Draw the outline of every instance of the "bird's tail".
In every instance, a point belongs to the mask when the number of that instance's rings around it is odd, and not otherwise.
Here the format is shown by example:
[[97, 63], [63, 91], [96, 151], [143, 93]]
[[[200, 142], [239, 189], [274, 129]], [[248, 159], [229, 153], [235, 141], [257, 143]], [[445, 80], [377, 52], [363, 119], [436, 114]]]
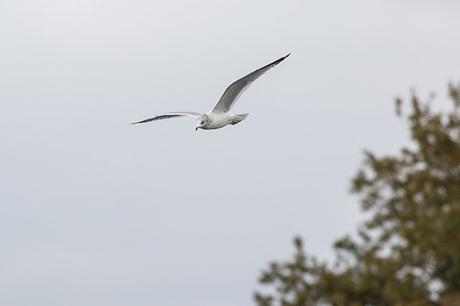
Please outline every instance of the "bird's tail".
[[238, 114], [238, 117], [242, 118], [241, 119], [241, 121], [245, 119], [246, 119], [249, 114], [250, 113], [246, 113], [242, 114]]
[[247, 118], [248, 114], [249, 115], [248, 113], [243, 113], [245, 114], [237, 114], [234, 118], [232, 123], [233, 125], [238, 123], [242, 121]]

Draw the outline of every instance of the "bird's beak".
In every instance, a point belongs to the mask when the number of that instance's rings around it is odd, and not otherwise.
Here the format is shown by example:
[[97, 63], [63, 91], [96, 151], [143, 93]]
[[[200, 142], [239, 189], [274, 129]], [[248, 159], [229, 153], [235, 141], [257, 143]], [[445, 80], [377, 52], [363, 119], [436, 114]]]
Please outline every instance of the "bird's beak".
[[195, 130], [196, 131], [200, 128], [198, 127], [196, 127]]

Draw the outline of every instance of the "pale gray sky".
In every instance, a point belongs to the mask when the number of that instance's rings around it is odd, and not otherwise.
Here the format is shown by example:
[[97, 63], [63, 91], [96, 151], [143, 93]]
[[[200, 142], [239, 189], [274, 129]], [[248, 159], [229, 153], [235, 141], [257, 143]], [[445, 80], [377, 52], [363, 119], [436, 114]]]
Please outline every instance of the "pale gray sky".
[[[148, 306], [216, 306], [252, 305], [251, 295], [260, 271], [270, 261], [291, 255], [291, 238], [298, 233], [305, 237], [308, 251], [322, 258], [332, 258], [331, 242], [340, 235], [353, 232], [360, 219], [357, 198], [348, 193], [350, 179], [360, 163], [364, 147], [379, 152], [394, 152], [405, 140], [404, 125], [393, 116], [393, 98], [415, 86], [424, 95], [436, 90], [443, 99], [447, 81], [460, 79], [459, 1], [343, 1], [258, 1], [35, 0], [0, 0], [0, 141], [0, 306]], [[162, 111], [209, 111], [231, 81], [291, 51], [293, 55], [254, 83], [236, 105], [235, 112], [250, 112], [248, 119], [238, 125], [215, 131], [194, 131], [194, 121], [184, 118], [131, 127], [128, 123]]]

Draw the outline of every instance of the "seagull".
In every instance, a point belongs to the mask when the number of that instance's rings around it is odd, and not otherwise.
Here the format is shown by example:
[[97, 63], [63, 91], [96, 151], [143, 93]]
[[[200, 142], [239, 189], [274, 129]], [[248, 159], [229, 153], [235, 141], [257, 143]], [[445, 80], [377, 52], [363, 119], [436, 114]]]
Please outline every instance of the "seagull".
[[249, 113], [239, 114], [228, 113], [237, 100], [252, 83], [254, 81], [266, 72], [287, 58], [290, 54], [290, 53], [285, 56], [278, 59], [248, 74], [229, 85], [215, 106], [210, 112], [202, 114], [194, 112], [170, 112], [157, 115], [151, 118], [132, 123], [133, 124], [138, 124], [153, 121], [172, 118], [188, 116], [196, 119], [196, 123], [195, 132], [199, 129], [209, 130], [221, 128], [230, 124], [234, 125], [245, 119]]

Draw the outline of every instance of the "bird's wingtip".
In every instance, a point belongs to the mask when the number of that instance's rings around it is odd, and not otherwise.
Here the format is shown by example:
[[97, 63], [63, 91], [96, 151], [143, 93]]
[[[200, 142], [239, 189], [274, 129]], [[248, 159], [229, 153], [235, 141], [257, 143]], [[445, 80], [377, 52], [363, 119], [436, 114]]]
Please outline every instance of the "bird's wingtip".
[[291, 53], [288, 53], [288, 54], [278, 59], [272, 63], [268, 65], [276, 65], [280, 63], [285, 60], [285, 59], [291, 55]]

